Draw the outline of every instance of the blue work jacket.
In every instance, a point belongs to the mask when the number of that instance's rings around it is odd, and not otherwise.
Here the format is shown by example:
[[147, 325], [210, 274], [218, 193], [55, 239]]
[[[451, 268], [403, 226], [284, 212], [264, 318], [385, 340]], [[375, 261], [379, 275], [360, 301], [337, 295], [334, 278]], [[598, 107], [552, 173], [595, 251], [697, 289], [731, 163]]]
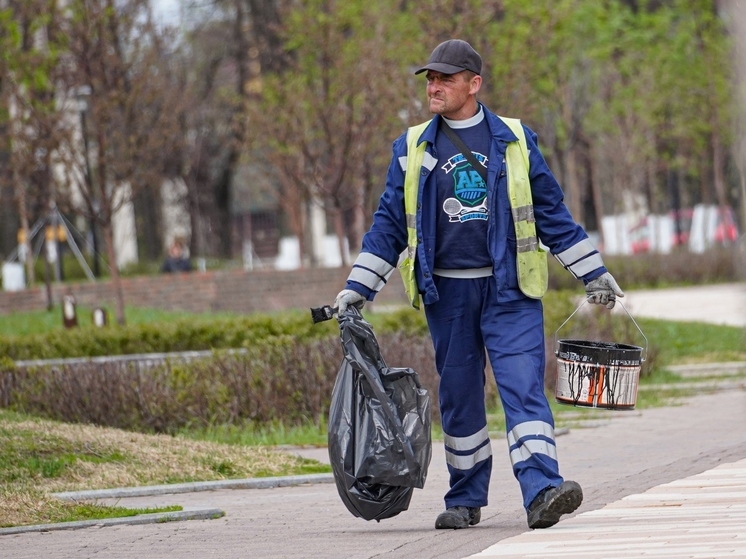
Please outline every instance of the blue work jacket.
[[[488, 246], [493, 264], [493, 273], [497, 286], [498, 301], [509, 301], [526, 298], [519, 288], [516, 270], [516, 236], [508, 197], [506, 165], [504, 157], [507, 143], [517, 141], [516, 136], [500, 118], [483, 107], [491, 137], [487, 171], [489, 220], [488, 225]], [[553, 254], [560, 254], [588, 239], [587, 233], [573, 219], [565, 204], [562, 189], [551, 172], [537, 145], [537, 135], [524, 125], [529, 153], [529, 172], [538, 238]], [[406, 132], [393, 142], [393, 156], [388, 170], [385, 190], [381, 197], [370, 229], [363, 238], [361, 253], [371, 253], [395, 267], [407, 245], [407, 232], [404, 199], [404, 172], [406, 168], [407, 147]], [[426, 305], [440, 300], [432, 275], [437, 234], [436, 227], [437, 197], [434, 168], [439, 163], [435, 142], [441, 116], [436, 115], [420, 137], [427, 142], [426, 155], [420, 171], [416, 219], [418, 240], [415, 272], [419, 290]], [[349, 279], [345, 288], [355, 290], [372, 301], [377, 291]], [[586, 283], [607, 271], [602, 264], [579, 278]]]

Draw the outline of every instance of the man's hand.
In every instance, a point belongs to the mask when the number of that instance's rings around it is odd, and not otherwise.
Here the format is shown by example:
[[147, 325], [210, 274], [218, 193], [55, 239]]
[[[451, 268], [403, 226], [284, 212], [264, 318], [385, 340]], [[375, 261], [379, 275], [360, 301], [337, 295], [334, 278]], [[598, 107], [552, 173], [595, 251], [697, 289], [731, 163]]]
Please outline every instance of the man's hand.
[[353, 290], [345, 289], [338, 294], [335, 301], [334, 306], [338, 308], [338, 314], [344, 313], [348, 306], [353, 305], [359, 309], [357, 310], [362, 310], [366, 300], [366, 297]]
[[611, 274], [607, 272], [595, 279], [590, 281], [586, 286], [587, 299], [590, 303], [597, 304], [605, 304], [607, 309], [612, 309], [615, 305], [616, 297], [625, 297], [623, 292]]

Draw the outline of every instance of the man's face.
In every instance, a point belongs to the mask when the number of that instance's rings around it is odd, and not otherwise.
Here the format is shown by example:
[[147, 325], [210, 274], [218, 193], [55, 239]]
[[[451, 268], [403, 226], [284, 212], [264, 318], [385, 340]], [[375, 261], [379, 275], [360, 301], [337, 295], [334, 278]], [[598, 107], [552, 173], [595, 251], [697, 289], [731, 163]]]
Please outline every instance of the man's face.
[[426, 75], [427, 81], [427, 95], [430, 111], [435, 114], [439, 114], [447, 118], [457, 120], [469, 118], [474, 115], [474, 106], [475, 100], [470, 97], [476, 94], [481, 83], [481, 77], [465, 71], [454, 74], [445, 74], [435, 71], [428, 70]]

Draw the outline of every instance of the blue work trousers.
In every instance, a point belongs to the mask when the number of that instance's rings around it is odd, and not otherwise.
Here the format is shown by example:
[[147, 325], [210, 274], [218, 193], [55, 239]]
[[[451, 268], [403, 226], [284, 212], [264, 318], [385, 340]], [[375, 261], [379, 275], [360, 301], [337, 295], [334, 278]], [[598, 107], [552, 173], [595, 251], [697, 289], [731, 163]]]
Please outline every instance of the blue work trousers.
[[544, 390], [545, 357], [542, 304], [540, 300], [528, 299], [498, 303], [494, 277], [460, 279], [435, 276], [440, 301], [424, 307], [435, 350], [436, 366], [440, 376], [439, 399], [447, 462], [450, 476], [450, 488], [445, 497], [446, 507], [460, 506], [479, 507], [486, 506], [492, 463], [492, 453], [487, 430], [485, 399], [485, 348], [490, 361], [505, 414], [511, 464], [521, 489], [526, 509], [543, 488], [561, 485], [554, 438], [554, 421]]

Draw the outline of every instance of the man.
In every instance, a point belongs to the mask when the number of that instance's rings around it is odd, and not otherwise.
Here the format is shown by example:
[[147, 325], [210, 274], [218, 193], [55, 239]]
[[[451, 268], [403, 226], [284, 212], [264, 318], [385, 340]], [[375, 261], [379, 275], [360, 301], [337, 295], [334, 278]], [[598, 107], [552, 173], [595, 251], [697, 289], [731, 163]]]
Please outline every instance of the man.
[[383, 287], [406, 247], [408, 256], [400, 267], [413, 305], [417, 307], [422, 296], [440, 378], [439, 397], [450, 486], [445, 496], [446, 510], [437, 517], [435, 528], [459, 529], [477, 524], [486, 503], [492, 460], [484, 400], [485, 347], [490, 360], [505, 413], [511, 463], [522, 492], [530, 528], [545, 528], [556, 524], [562, 515], [575, 511], [582, 502], [582, 487], [559, 476], [553, 418], [544, 391], [544, 346], [542, 296], [546, 288], [546, 255], [538, 242], [539, 238], [568, 270], [585, 283], [589, 301], [612, 308], [622, 292], [580, 225], [575, 223], [564, 204], [562, 192], [538, 148], [536, 134], [516, 121], [495, 116], [476, 100], [481, 84], [482, 58], [466, 41], [448, 40], [435, 48], [427, 64], [414, 73], [426, 72], [428, 104], [435, 118], [395, 140], [385, 189], [370, 230], [364, 236], [362, 250], [335, 304], [342, 313], [350, 304], [360, 307]]

